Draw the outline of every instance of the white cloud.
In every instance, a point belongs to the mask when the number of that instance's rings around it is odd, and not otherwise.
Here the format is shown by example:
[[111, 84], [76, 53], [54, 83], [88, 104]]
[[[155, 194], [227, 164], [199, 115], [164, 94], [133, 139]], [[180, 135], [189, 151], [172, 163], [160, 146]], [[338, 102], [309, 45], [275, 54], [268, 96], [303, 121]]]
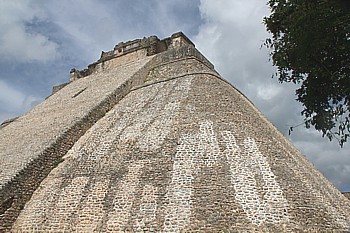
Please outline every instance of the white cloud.
[[47, 12], [50, 16], [50, 20], [63, 30], [63, 32], [70, 38], [73, 45], [77, 47], [83, 48], [81, 57], [86, 57], [87, 55], [90, 60], [91, 56], [96, 57], [100, 54], [99, 47], [111, 43], [118, 31], [122, 31], [122, 28], [118, 24], [113, 22], [113, 16], [109, 14], [110, 12], [107, 6], [93, 0], [83, 0], [72, 1], [63, 0], [61, 1], [54, 1], [47, 5]]
[[0, 105], [2, 109], [9, 109], [16, 110], [20, 109], [22, 104], [25, 99], [25, 95], [19, 91], [9, 85], [4, 81], [0, 80]]
[[49, 4], [47, 4], [46, 9], [51, 21], [59, 27], [71, 40], [75, 47], [83, 48], [81, 56], [91, 62], [99, 56], [102, 50], [111, 50], [118, 42], [140, 38], [151, 35], [168, 36], [177, 31], [191, 29], [196, 22], [189, 19], [189, 14], [181, 16], [177, 13], [186, 11], [189, 7], [193, 6], [196, 1], [178, 0], [167, 1], [147, 0], [149, 1], [139, 0], [130, 1], [116, 0], [102, 3], [97, 0], [61, 0], [59, 1], [53, 1]]
[[40, 97], [32, 95], [27, 95], [23, 101], [21, 106], [22, 110], [26, 112], [27, 111], [28, 111], [37, 105], [44, 100]]
[[252, 21], [257, 19], [255, 16], [261, 12], [261, 8], [262, 4], [260, 4], [261, 1], [256, 0], [252, 0], [240, 1], [234, 0], [230, 1], [226, 0], [219, 0], [215, 1], [209, 0], [201, 0], [200, 10], [203, 18], [207, 19], [209, 21], [213, 21], [218, 22], [222, 24], [234, 24], [242, 28], [246, 26], [251, 23], [255, 23]]
[[9, 118], [17, 116], [31, 109], [36, 105], [42, 101], [43, 100], [39, 97], [32, 95], [27, 95], [19, 90], [18, 90], [2, 80], [0, 80], [0, 123], [5, 120]]
[[265, 83], [268, 81], [274, 82], [261, 75], [268, 72], [270, 77], [273, 71], [270, 63], [268, 63], [267, 50], [260, 50], [261, 45], [267, 35], [262, 24], [262, 17], [267, 14], [267, 7], [258, 0], [236, 1], [238, 0], [222, 0], [216, 1], [202, 0], [200, 8], [202, 17], [205, 23], [201, 25], [199, 33], [195, 40], [196, 44], [204, 53], [214, 63], [221, 74], [228, 79], [243, 92], [247, 92], [248, 84], [252, 84], [256, 85], [256, 82]]
[[262, 85], [257, 87], [257, 93], [258, 97], [262, 99], [267, 101], [271, 100], [275, 98], [281, 93], [282, 89], [282, 87], [281, 86], [273, 85]]
[[0, 2], [0, 59], [7, 60], [14, 62], [30, 62], [35, 61], [44, 62], [55, 59], [58, 55], [57, 48], [58, 50], [58, 45], [50, 40], [46, 36], [31, 30], [25, 26], [35, 20], [45, 20], [45, 14], [37, 4], [41, 1], [20, 0], [22, 1], [17, 0], [7, 1], [4, 0]]

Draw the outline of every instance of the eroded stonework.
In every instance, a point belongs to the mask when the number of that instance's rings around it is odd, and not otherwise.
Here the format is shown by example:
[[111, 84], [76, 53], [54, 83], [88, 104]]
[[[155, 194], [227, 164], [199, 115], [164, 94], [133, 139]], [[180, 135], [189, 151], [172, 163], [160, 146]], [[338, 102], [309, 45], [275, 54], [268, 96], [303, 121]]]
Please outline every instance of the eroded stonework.
[[[19, 125], [29, 132], [36, 127], [41, 130], [36, 138], [25, 138], [17, 147], [7, 150], [5, 144], [0, 145], [3, 170], [0, 172], [1, 184], [12, 189], [0, 189], [2, 229], [16, 232], [340, 232], [349, 230], [350, 216], [350, 202], [302, 155], [283, 136], [254, 106], [247, 98], [220, 77], [211, 64], [180, 34], [164, 41], [157, 46], [140, 48], [133, 46], [141, 41], [137, 40], [115, 48], [127, 48], [128, 53], [123, 55], [118, 49], [105, 53], [98, 63], [94, 64], [93, 74], [78, 78], [53, 94], [49, 99], [30, 113], [0, 129], [2, 134], [12, 135], [6, 139], [10, 142], [21, 136]], [[43, 124], [29, 127], [25, 122], [35, 119], [39, 122], [39, 113], [48, 117]], [[32, 165], [41, 178], [24, 179]], [[44, 171], [38, 166], [47, 162], [51, 167]], [[45, 151], [60, 159], [51, 161]], [[30, 189], [19, 181], [26, 181], [35, 188]], [[150, 50], [160, 52], [148, 57]], [[26, 152], [21, 144], [29, 143]], [[56, 138], [56, 131], [65, 136]], [[46, 130], [48, 130], [47, 139], [43, 139]], [[6, 163], [14, 169], [5, 169]], [[61, 100], [68, 101], [66, 106]], [[55, 122], [61, 127], [55, 128]], [[102, 82], [102, 88], [97, 87]]]

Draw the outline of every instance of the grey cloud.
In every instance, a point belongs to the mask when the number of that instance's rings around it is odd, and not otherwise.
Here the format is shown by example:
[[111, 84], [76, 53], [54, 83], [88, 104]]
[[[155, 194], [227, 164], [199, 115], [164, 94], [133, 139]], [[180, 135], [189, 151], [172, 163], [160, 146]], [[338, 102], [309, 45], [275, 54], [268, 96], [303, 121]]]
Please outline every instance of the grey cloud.
[[19, 115], [19, 114], [27, 111], [31, 109], [36, 105], [42, 101], [42, 98], [39, 97], [34, 95], [26, 95], [22, 92], [13, 87], [4, 81], [0, 79], [0, 123], [5, 120]]
[[0, 109], [3, 111], [8, 110], [13, 111], [18, 110], [21, 106], [22, 103], [25, 98], [25, 96], [19, 91], [12, 87], [7, 83], [4, 81], [0, 80]]
[[109, 50], [113, 48], [116, 43], [153, 34], [161, 37], [167, 36], [176, 31], [182, 30], [192, 32], [199, 24], [199, 11], [196, 7], [197, 1], [187, 1], [183, 0], [171, 1], [154, 1], [156, 0], [145, 1], [141, 0], [127, 1], [118, 0], [114, 1], [105, 1], [101, 5], [101, 1], [93, 0], [80, 0], [76, 1], [66, 0], [52, 2], [46, 6], [46, 10], [49, 15], [52, 22], [62, 29], [62, 31], [69, 36], [76, 49], [81, 47], [82, 56], [91, 62], [100, 54], [101, 50]]
[[302, 151], [309, 156], [308, 156], [316, 167], [337, 187], [341, 189], [346, 191], [350, 190], [350, 180], [349, 145], [347, 145], [343, 148], [339, 148], [339, 147], [336, 141], [329, 142], [326, 138], [319, 139], [320, 135], [314, 132], [308, 132], [308, 130], [301, 130], [294, 135], [293, 134], [293, 138], [297, 138], [294, 142], [297, 147]]
[[26, 27], [26, 23], [35, 20], [44, 20], [45, 15], [36, 4], [38, 2], [27, 0], [22, 1], [0, 1], [0, 59], [4, 60], [8, 60], [16, 62], [31, 62], [35, 61], [40, 62], [44, 62], [55, 59], [59, 56], [58, 49], [58, 45], [47, 37], [34, 31], [29, 31]]

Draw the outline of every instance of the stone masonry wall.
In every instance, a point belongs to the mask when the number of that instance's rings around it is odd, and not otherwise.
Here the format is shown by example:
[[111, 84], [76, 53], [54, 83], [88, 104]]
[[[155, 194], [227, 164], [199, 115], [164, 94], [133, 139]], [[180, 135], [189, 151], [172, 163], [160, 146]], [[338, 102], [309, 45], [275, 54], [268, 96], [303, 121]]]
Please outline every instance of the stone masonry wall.
[[85, 78], [70, 84], [28, 113], [6, 127], [2, 128], [0, 133], [4, 139], [0, 144], [0, 199], [1, 203], [0, 214], [0, 229], [10, 227], [20, 210], [41, 181], [61, 160], [61, 158], [75, 142], [80, 137], [117, 102], [128, 93], [132, 86], [133, 78], [144, 77], [149, 70], [141, 69], [152, 57], [141, 60], [118, 67], [108, 72]]
[[167, 50], [154, 56], [148, 56], [142, 50], [101, 63], [91, 74], [68, 84], [30, 112], [0, 130], [6, 141], [0, 143], [0, 229], [15, 232], [234, 232], [293, 232], [346, 231], [350, 229], [350, 202], [323, 177], [245, 97], [217, 74], [212, 64], [189, 43], [175, 35]]
[[[78, 167], [62, 172], [70, 177], [63, 178], [67, 184], [75, 177], [74, 169], [79, 174], [94, 174], [96, 180], [101, 180], [96, 187], [96, 193], [92, 194], [104, 199], [104, 190], [114, 182], [108, 182], [109, 176], [116, 176], [115, 179], [121, 175], [116, 167], [118, 162], [124, 160], [123, 151], [123, 147], [116, 150], [114, 137], [118, 136], [118, 130], [122, 130], [129, 125], [128, 130], [124, 130], [123, 135], [126, 135], [121, 140], [125, 141], [129, 147], [134, 133], [136, 137], [138, 131], [143, 129], [139, 127], [145, 122], [150, 122], [157, 130], [158, 134], [152, 135], [153, 131], [149, 131], [150, 135], [143, 138], [148, 141], [139, 141], [139, 146], [150, 153], [155, 149], [159, 149], [162, 141], [170, 129], [166, 122], [162, 122], [162, 117], [171, 118], [176, 111], [176, 103], [168, 105], [168, 101], [175, 100], [179, 97], [187, 95], [185, 89], [178, 88], [171, 92], [171, 98], [167, 94], [171, 88], [167, 88], [168, 84], [165, 82], [157, 88], [153, 87], [148, 89], [146, 94], [135, 91], [129, 94], [126, 100], [123, 99], [116, 107], [120, 113], [116, 115], [107, 114], [99, 123], [94, 125], [75, 145], [71, 152], [82, 146], [88, 151], [81, 153], [87, 153], [91, 156], [91, 160], [85, 156], [81, 157], [85, 162], [77, 162]], [[20, 218], [17, 223], [23, 226], [22, 230], [44, 230], [42, 231], [64, 229], [67, 231], [73, 230], [69, 224], [70, 221], [61, 221], [65, 212], [69, 215], [68, 207], [74, 212], [77, 200], [72, 195], [75, 193], [77, 199], [81, 193], [76, 193], [75, 188], [79, 188], [83, 192], [83, 188], [90, 180], [85, 178], [78, 178], [70, 188], [63, 188], [60, 182], [61, 178], [59, 176], [54, 185], [51, 183], [47, 183], [47, 188], [51, 190], [49, 194], [44, 191], [43, 196], [34, 194], [32, 200], [41, 207], [45, 198], [47, 207], [57, 201], [62, 211], [56, 210], [44, 209], [39, 213], [34, 215], [23, 212], [28, 218], [27, 220]], [[90, 213], [87, 207], [82, 212], [78, 225], [74, 226], [74, 230], [79, 231], [90, 229], [91, 225], [98, 223], [102, 213], [94, 211]], [[115, 199], [123, 206], [128, 204], [127, 200], [123, 201], [123, 194], [132, 192], [133, 184], [135, 176], [130, 172], [130, 177], [126, 179], [124, 188], [112, 191], [119, 193], [120, 198]], [[115, 213], [111, 211], [110, 215], [114, 217], [107, 223], [106, 227], [112, 230], [118, 230], [118, 223], [123, 217], [117, 208]], [[98, 160], [112, 151], [117, 152], [112, 160], [105, 157], [107, 161], [100, 163], [94, 163], [95, 159]], [[64, 189], [64, 195], [55, 200], [55, 193], [57, 185]], [[137, 172], [143, 166], [142, 162], [130, 166]], [[55, 212], [49, 219], [45, 220], [46, 224], [40, 225], [51, 211]], [[147, 110], [146, 114], [138, 115], [139, 111], [143, 109], [143, 105]], [[167, 105], [167, 116], [162, 115], [162, 109]], [[95, 201], [98, 207], [99, 200], [94, 200], [91, 195], [91, 205]], [[149, 141], [150, 137], [159, 142], [155, 142]], [[161, 121], [154, 121], [155, 115]], [[70, 152], [65, 157], [71, 157]], [[173, 83], [179, 82], [175, 79]], [[137, 117], [132, 120], [132, 116]], [[57, 176], [63, 174], [59, 172]], [[89, 140], [88, 144], [84, 141]], [[164, 95], [160, 95], [163, 91]], [[157, 97], [156, 101], [153, 97]]]
[[[10, 227], [25, 203], [42, 180], [57, 164], [61, 162], [61, 158], [76, 141], [99, 119], [115, 104], [134, 87], [143, 84], [151, 68], [156, 67], [166, 59], [147, 57], [141, 59], [137, 53], [132, 60], [133, 53], [116, 60], [109, 60], [114, 66], [109, 65], [105, 66], [92, 75], [68, 84], [30, 112], [21, 118], [14, 124], [6, 130], [0, 131], [6, 139], [0, 143], [1, 150], [0, 155], [1, 165], [0, 180], [0, 229]], [[182, 59], [190, 55], [198, 60], [204, 57], [194, 50], [189, 51], [179, 49], [164, 52], [170, 56]], [[7, 147], [12, 142], [16, 142], [16, 147]], [[164, 58], [170, 59], [166, 54]]]
[[[183, 60], [180, 55], [178, 61], [156, 63], [142, 82], [137, 85], [77, 141], [64, 157], [64, 161], [57, 166], [40, 185], [24, 208], [14, 225], [13, 232], [29, 231], [104, 232], [309, 232], [331, 231], [340, 232], [349, 230], [350, 212], [349, 201], [324, 178], [261, 114], [247, 99], [196, 57]], [[172, 51], [172, 55], [177, 57], [178, 51]], [[162, 58], [159, 54], [151, 62]]]

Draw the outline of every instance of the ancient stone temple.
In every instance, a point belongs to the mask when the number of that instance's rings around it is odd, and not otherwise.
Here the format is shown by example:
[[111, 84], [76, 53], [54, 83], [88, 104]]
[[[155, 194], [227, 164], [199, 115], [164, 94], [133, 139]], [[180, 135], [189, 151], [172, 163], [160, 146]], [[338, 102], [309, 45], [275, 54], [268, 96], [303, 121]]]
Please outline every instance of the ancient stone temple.
[[161, 40], [154, 36], [118, 44], [112, 51], [102, 53], [101, 58], [84, 70], [72, 70], [69, 82], [54, 88], [53, 94], [28, 113], [0, 127], [0, 231], [25, 232], [250, 232], [340, 232], [349, 230], [350, 218], [350, 201], [335, 188], [259, 111], [249, 100], [216, 72], [213, 65], [197, 50], [192, 42], [182, 33], [177, 33], [168, 38]]

